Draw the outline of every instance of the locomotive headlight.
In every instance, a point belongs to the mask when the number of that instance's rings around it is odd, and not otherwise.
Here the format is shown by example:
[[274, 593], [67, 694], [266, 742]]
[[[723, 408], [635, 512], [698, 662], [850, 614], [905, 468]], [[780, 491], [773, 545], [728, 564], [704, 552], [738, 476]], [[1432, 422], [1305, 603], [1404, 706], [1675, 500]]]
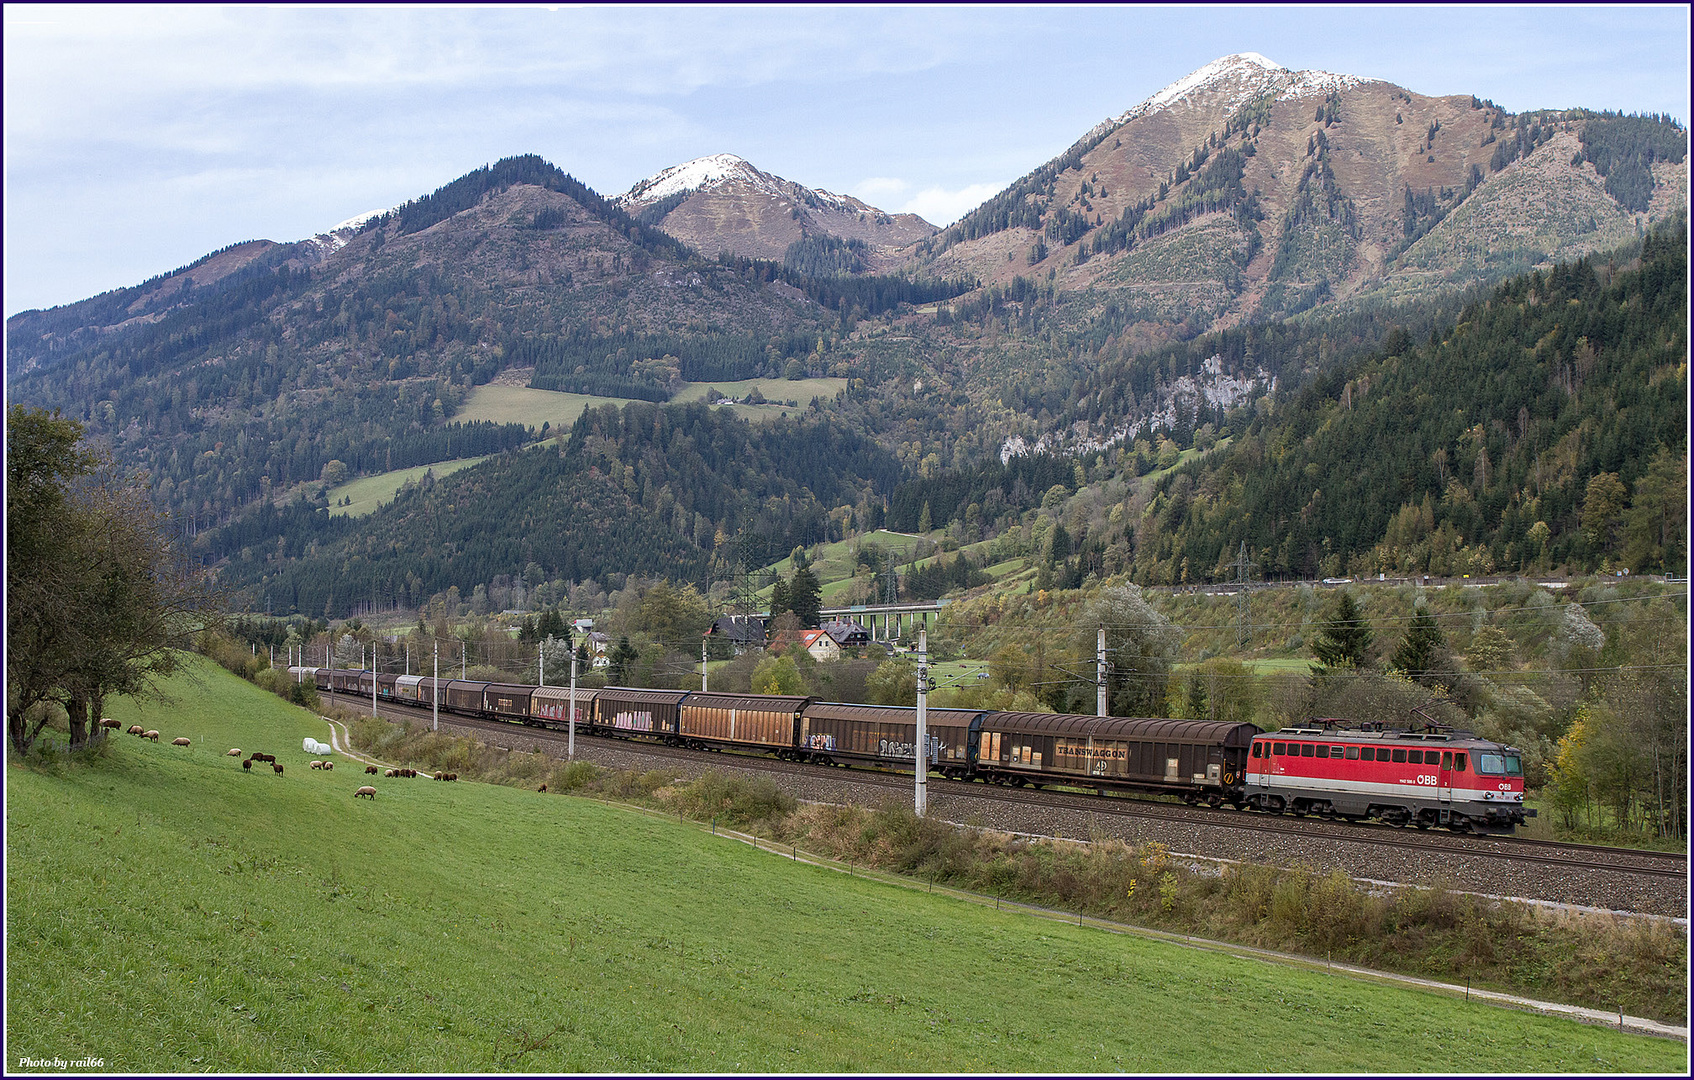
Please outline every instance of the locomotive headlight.
[[1483, 797], [1486, 800], [1490, 800], [1494, 797], [1492, 792], [1484, 792]]

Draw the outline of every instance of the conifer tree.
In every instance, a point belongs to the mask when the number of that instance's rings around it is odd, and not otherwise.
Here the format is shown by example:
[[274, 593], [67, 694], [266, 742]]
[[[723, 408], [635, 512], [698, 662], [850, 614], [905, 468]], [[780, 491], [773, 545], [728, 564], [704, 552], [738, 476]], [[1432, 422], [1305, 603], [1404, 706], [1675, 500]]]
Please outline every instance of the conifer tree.
[[1342, 667], [1363, 667], [1374, 636], [1368, 625], [1361, 617], [1359, 609], [1350, 592], [1344, 590], [1339, 592], [1326, 620], [1313, 640], [1312, 648], [1323, 669]]
[[1429, 675], [1445, 645], [1445, 640], [1433, 616], [1426, 608], [1416, 613], [1404, 636], [1392, 655], [1391, 661], [1393, 668], [1415, 678], [1421, 679]]

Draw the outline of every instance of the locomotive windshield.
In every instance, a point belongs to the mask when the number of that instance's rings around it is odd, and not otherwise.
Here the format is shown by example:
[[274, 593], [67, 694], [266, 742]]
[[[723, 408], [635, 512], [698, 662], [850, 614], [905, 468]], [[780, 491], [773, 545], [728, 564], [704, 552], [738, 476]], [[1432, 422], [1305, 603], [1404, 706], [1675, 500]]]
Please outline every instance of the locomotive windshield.
[[1521, 756], [1517, 754], [1480, 753], [1476, 756], [1478, 772], [1487, 775], [1522, 776]]

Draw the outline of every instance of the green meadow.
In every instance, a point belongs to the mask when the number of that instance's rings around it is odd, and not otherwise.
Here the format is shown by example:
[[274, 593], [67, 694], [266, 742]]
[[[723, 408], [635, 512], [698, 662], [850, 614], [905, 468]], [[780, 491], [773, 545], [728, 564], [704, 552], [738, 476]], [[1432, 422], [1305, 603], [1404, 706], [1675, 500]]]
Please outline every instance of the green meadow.
[[[301, 738], [328, 738], [327, 724], [199, 660], [162, 703], [112, 702], [108, 715], [160, 729], [159, 744], [119, 735], [100, 756], [9, 763], [7, 791], [7, 1048], [10, 1058], [101, 1058], [105, 1072], [1383, 1072], [1390, 1073], [1683, 1072], [1686, 1045], [1311, 970], [1034, 918], [792, 860], [711, 833], [710, 828], [583, 799], [495, 785], [373, 778], [375, 800], [352, 797], [368, 777], [346, 757], [329, 774], [309, 769]], [[275, 753], [286, 772], [243, 771], [229, 748]]]
[[[457, 422], [488, 421], [496, 423], [521, 423], [538, 432], [544, 422], [550, 424], [553, 431], [568, 429], [585, 408], [628, 404], [630, 399], [605, 397], [491, 384], [477, 387], [452, 419]], [[833, 396], [848, 384], [845, 378], [822, 378], [797, 380], [764, 378], [748, 380], [685, 384], [671, 401], [681, 403], [705, 400], [708, 389], [729, 397], [745, 397], [755, 386], [770, 401], [796, 401], [794, 408], [775, 404], [723, 406], [742, 417], [754, 421], [795, 414], [805, 410], [814, 398]]]
[[[486, 457], [473, 457], [440, 462], [430, 465], [418, 466], [360, 478], [335, 487], [327, 493], [330, 503], [330, 514], [357, 517], [372, 513], [393, 500], [401, 487], [407, 483], [421, 480], [430, 471], [439, 479], [483, 461]], [[345, 506], [341, 504], [343, 498], [350, 500]]]

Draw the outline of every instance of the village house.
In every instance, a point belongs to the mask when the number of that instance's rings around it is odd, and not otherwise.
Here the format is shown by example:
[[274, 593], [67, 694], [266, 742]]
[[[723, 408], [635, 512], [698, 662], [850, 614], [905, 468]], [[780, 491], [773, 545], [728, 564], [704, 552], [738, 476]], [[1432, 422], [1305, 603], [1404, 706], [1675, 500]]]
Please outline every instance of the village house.
[[609, 667], [610, 663], [609, 652], [609, 638], [606, 634], [599, 632], [590, 632], [585, 639], [590, 658], [591, 667], [595, 669], [603, 669]]
[[717, 636], [727, 639], [732, 645], [737, 656], [751, 649], [761, 649], [765, 647], [765, 635], [764, 620], [758, 616], [736, 615], [726, 615], [717, 619], [706, 633], [710, 636]]

